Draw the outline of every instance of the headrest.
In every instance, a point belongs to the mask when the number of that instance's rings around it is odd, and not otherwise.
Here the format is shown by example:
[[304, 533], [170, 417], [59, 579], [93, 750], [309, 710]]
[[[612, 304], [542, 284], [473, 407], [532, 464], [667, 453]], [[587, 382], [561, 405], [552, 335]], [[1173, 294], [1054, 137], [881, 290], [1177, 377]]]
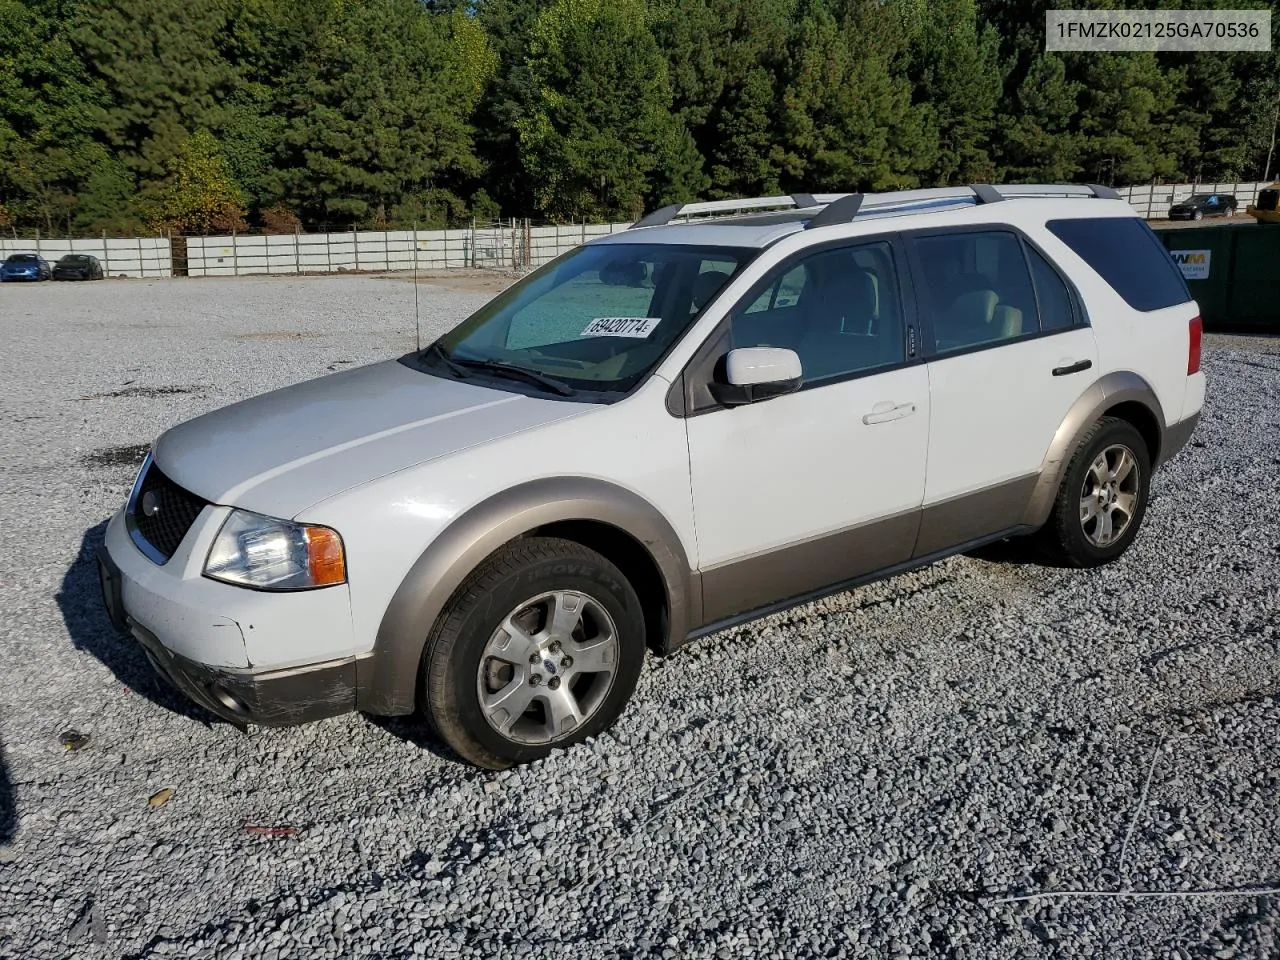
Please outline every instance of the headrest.
[[719, 271], [710, 271], [698, 275], [693, 283], [692, 296], [692, 302], [694, 310], [701, 310], [729, 280], [730, 276], [727, 272]]

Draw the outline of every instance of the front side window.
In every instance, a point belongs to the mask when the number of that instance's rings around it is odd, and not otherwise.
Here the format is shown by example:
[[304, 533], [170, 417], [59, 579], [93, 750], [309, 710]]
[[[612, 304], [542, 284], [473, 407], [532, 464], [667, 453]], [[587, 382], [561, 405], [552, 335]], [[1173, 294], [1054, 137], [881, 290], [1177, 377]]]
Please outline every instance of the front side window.
[[701, 311], [756, 252], [752, 249], [635, 243], [585, 245], [560, 258], [508, 289], [418, 356], [415, 361], [438, 374], [461, 378], [518, 380], [537, 392], [566, 396], [584, 393], [586, 399], [604, 399], [632, 388], [647, 374]]
[[732, 347], [771, 346], [794, 349], [800, 358], [805, 385], [841, 378], [905, 361], [904, 328], [892, 250], [888, 243], [876, 242], [819, 251], [784, 267], [745, 300], [745, 306], [730, 317]]
[[921, 296], [931, 320], [936, 352], [943, 354], [999, 343], [1039, 331], [1035, 293], [1019, 236], [1005, 231], [970, 232], [918, 237], [912, 240], [922, 272]]

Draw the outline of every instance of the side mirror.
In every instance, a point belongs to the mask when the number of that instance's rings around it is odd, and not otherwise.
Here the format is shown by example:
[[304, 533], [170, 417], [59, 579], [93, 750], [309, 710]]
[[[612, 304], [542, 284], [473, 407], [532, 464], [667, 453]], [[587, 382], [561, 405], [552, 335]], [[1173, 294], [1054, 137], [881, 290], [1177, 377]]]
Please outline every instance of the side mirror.
[[746, 347], [732, 350], [723, 358], [723, 375], [710, 385], [710, 393], [720, 403], [729, 406], [748, 404], [793, 392], [801, 386], [803, 372], [800, 358], [792, 349], [769, 347]]

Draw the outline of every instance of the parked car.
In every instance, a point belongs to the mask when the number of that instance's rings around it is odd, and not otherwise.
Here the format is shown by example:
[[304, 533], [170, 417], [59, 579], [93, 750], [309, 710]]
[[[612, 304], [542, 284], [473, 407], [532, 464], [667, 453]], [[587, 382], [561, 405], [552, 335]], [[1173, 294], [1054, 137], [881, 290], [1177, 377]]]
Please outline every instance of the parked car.
[[98, 280], [103, 279], [103, 269], [99, 260], [93, 255], [71, 253], [63, 256], [53, 266], [52, 275], [54, 280]]
[[237, 723], [291, 724], [355, 709], [382, 716], [421, 712], [458, 755], [489, 769], [529, 760], [607, 729], [633, 693], [647, 646], [666, 653], [721, 628], [1007, 537], [1028, 536], [1068, 566], [1092, 567], [1119, 559], [1139, 535], [1154, 471], [1188, 443], [1204, 402], [1200, 315], [1179, 270], [1143, 219], [1106, 187], [982, 186], [885, 194], [801, 196], [666, 207], [621, 233], [587, 242], [521, 280], [424, 350], [268, 393], [180, 424], [159, 436], [107, 532], [99, 569], [112, 622], [134, 636], [161, 674], [207, 709]]
[[49, 263], [38, 254], [34, 253], [12, 253], [0, 265], [0, 281], [42, 281], [51, 279], [52, 272]]
[[1235, 214], [1238, 206], [1236, 197], [1232, 194], [1214, 193], [1194, 194], [1173, 204], [1169, 212], [1169, 219], [1174, 220], [1184, 219], [1200, 220], [1207, 216], [1231, 216]]

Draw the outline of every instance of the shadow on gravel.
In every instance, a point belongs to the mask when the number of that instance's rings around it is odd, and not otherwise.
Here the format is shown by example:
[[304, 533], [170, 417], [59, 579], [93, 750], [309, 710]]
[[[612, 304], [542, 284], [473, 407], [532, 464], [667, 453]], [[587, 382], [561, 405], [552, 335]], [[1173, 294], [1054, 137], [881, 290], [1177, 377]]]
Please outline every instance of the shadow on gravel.
[[133, 638], [119, 633], [113, 628], [103, 606], [96, 564], [96, 550], [103, 541], [107, 523], [103, 521], [85, 532], [78, 554], [65, 572], [56, 601], [75, 648], [89, 652], [109, 668], [117, 679], [135, 693], [170, 711], [208, 726], [222, 721], [189, 700], [155, 673], [141, 648]]
[[17, 833], [16, 795], [12, 786], [5, 757], [3, 743], [0, 743], [0, 846], [8, 844]]
[[451, 763], [461, 764], [465, 762], [449, 748], [434, 734], [426, 720], [416, 716], [384, 717], [369, 715], [364, 715], [368, 721], [390, 734], [414, 746], [427, 751]]
[[988, 544], [966, 552], [966, 556], [986, 562], [1005, 565], [1054, 567], [1064, 566], [1036, 548], [1035, 542], [1029, 537], [1015, 537]]

